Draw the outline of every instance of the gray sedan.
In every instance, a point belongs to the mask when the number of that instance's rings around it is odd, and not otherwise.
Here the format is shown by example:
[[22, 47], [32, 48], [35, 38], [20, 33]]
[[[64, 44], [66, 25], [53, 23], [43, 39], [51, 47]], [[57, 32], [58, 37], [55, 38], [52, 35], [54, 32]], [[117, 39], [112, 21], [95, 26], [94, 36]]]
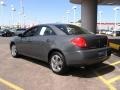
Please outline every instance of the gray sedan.
[[51, 67], [52, 71], [58, 74], [63, 74], [66, 70], [68, 66], [78, 65], [83, 66], [93, 65], [96, 64], [101, 63], [109, 58], [111, 54], [110, 48], [108, 46], [107, 48], [108, 41], [107, 43], [108, 39], [106, 36], [100, 35], [96, 35], [84, 29], [74, 25], [66, 24], [45, 24], [41, 25], [38, 25], [31, 28], [22, 34], [20, 34], [12, 39], [10, 43], [10, 47], [11, 53], [13, 57], [18, 57], [19, 55], [23, 55], [37, 59], [49, 63], [50, 67]]

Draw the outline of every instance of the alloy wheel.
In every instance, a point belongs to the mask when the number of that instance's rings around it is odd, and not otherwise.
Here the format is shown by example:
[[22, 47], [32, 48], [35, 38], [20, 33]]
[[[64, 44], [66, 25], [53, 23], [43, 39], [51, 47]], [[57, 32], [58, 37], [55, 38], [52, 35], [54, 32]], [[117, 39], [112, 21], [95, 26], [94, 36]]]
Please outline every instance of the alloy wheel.
[[51, 58], [51, 67], [54, 72], [60, 72], [61, 71], [63, 67], [63, 63], [62, 58], [58, 55], [53, 55]]

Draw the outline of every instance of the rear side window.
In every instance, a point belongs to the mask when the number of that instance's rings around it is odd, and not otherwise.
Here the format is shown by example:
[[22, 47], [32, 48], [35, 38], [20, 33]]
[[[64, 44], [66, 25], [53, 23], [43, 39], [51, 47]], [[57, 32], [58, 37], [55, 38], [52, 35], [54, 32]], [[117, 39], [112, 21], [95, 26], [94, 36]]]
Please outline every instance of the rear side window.
[[74, 35], [87, 34], [92, 34], [92, 32], [90, 32], [84, 29], [74, 25], [54, 25], [68, 35]]
[[55, 32], [49, 27], [43, 26], [45, 27], [42, 27], [39, 35], [46, 36], [55, 35]]

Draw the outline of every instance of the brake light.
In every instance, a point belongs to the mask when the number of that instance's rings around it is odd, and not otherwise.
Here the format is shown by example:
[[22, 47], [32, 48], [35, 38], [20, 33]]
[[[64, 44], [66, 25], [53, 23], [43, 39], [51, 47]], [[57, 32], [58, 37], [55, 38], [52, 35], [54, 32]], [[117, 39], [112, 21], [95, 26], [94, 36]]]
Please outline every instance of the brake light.
[[77, 37], [71, 40], [72, 44], [81, 48], [86, 48], [87, 46], [87, 42], [85, 38], [83, 37]]

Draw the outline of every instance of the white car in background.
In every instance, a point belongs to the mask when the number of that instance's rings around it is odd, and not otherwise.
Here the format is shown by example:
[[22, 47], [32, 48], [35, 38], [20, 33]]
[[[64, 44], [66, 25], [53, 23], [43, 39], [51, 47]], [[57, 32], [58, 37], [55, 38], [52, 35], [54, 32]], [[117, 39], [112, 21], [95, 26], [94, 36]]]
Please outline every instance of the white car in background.
[[112, 35], [113, 32], [111, 31], [106, 31], [107, 36], [108, 35]]
[[112, 36], [120, 36], [120, 30], [115, 30], [113, 31], [112, 32]]

